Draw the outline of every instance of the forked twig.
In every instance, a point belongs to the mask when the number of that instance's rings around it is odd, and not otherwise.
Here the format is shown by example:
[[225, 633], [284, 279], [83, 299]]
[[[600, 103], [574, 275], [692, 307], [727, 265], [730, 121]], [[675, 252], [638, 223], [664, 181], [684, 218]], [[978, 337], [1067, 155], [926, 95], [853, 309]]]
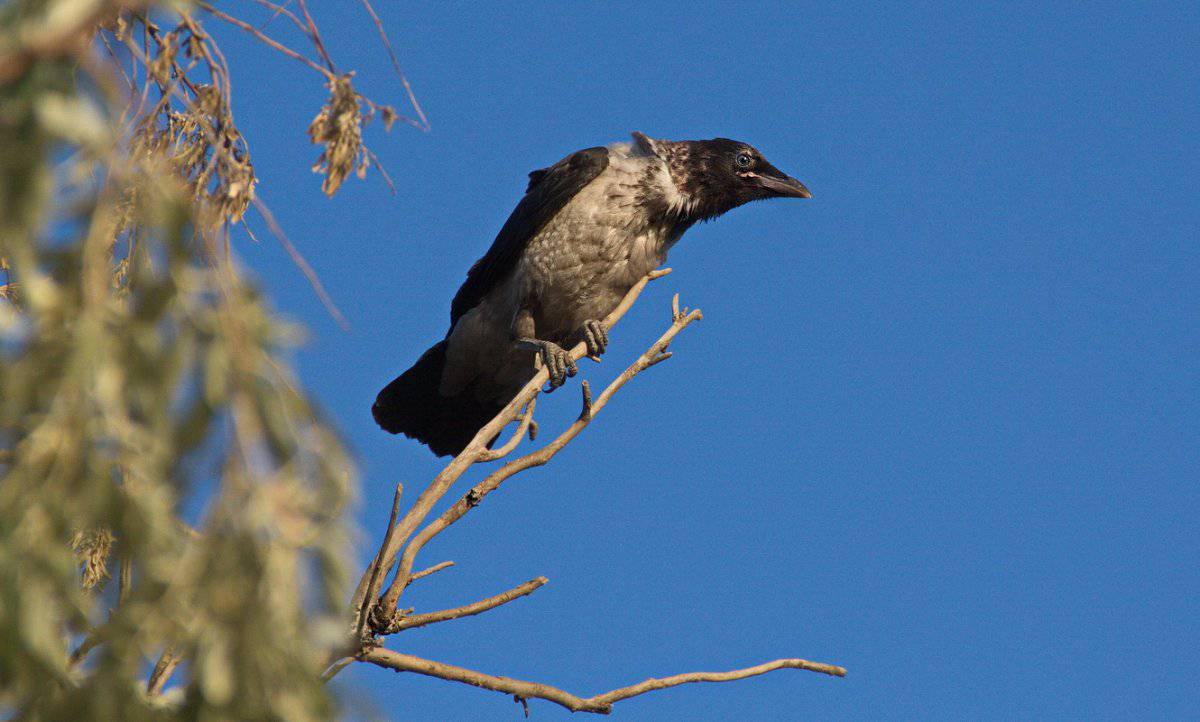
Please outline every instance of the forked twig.
[[480, 452], [478, 460], [484, 462], [495, 460], [505, 456], [515, 449], [525, 435], [532, 422], [537, 396], [531, 399], [525, 410], [520, 417], [520, 422], [517, 428], [513, 433], [509, 441], [501, 446]]
[[381, 610], [385, 615], [393, 610], [405, 586], [417, 552], [435, 536], [460, 519], [486, 496], [497, 489], [506, 480], [520, 471], [545, 464], [590, 424], [616, 392], [637, 374], [670, 357], [664, 350], [674, 337], [691, 323], [703, 317], [698, 309], [675, 317], [669, 328], [651, 347], [620, 374], [594, 401], [591, 397], [590, 387], [584, 387], [584, 407], [576, 421], [545, 447], [509, 462], [483, 480], [412, 539], [401, 557], [396, 574], [381, 602]]
[[370, 580], [367, 593], [357, 610], [357, 616], [355, 624], [355, 639], [361, 641], [370, 611], [370, 607], [377, 593], [382, 582], [382, 568], [384, 552], [389, 545], [395, 530], [396, 521], [400, 502], [403, 491], [403, 483], [397, 483], [395, 491], [388, 524], [381, 546], [370, 568]]
[[[504, 593], [465, 606], [414, 615], [396, 609], [401, 594], [411, 582], [449, 564], [445, 562], [422, 572], [411, 573], [417, 553], [434, 537], [457, 521], [509, 478], [526, 469], [544, 464], [588, 426], [616, 393], [637, 374], [672, 357], [667, 347], [689, 324], [702, 318], [702, 312], [681, 307], [677, 293], [671, 301], [671, 326], [596, 397], [587, 381], [582, 382], [582, 407], [577, 419], [546, 446], [513, 459], [488, 475], [418, 533], [414, 533], [449, 489], [472, 465], [508, 455], [533, 426], [534, 403], [549, 371], [541, 368], [503, 410], [477, 433], [470, 443], [439, 473], [398, 523], [394, 505], [387, 533], [368, 575], [364, 575], [355, 597], [356, 609], [373, 609], [369, 619], [359, 619], [379, 635], [392, 633], [484, 612], [530, 593], [547, 582], [542, 576]], [[400, 672], [413, 672], [510, 694], [528, 710], [527, 699], [545, 699], [571, 710], [608, 714], [616, 702], [649, 692], [688, 683], [733, 681], [782, 669], [797, 669], [844, 677], [846, 671], [841, 667], [799, 659], [782, 659], [728, 672], [692, 672], [643, 682], [585, 698], [548, 685], [497, 676], [376, 647], [373, 636], [370, 642], [334, 663], [326, 672], [327, 679], [353, 661], [360, 660]], [[625, 313], [648, 282], [669, 272], [665, 269], [645, 276], [604, 321], [610, 329]], [[521, 422], [508, 441], [499, 448], [489, 450], [485, 445], [513, 421]], [[372, 602], [379, 587], [379, 569], [389, 569], [395, 564], [395, 575], [383, 596]], [[582, 342], [569, 351], [577, 361], [587, 353]]]
[[200, 0], [197, 5], [215, 17], [248, 33], [273, 49], [285, 55], [301, 62], [325, 76], [328, 81], [334, 80], [336, 76], [330, 71], [305, 56], [275, 40], [250, 24], [219, 10], [204, 0]]
[[[456, 480], [478, 461], [479, 454], [486, 450], [486, 442], [493, 438], [518, 416], [531, 399], [535, 397], [549, 376], [549, 370], [544, 368], [537, 372], [495, 418], [479, 430], [472, 441], [431, 482], [397, 525], [397, 530], [385, 553], [383, 569], [390, 570], [403, 544], [428, 515], [436, 503], [445, 495]], [[617, 307], [604, 320], [606, 327], [611, 328], [624, 316], [648, 283], [670, 273], [669, 267], [650, 272], [630, 289]], [[369, 570], [361, 576], [351, 607], [358, 609], [367, 590]], [[577, 361], [586, 354], [586, 344], [581, 342], [569, 351]]]

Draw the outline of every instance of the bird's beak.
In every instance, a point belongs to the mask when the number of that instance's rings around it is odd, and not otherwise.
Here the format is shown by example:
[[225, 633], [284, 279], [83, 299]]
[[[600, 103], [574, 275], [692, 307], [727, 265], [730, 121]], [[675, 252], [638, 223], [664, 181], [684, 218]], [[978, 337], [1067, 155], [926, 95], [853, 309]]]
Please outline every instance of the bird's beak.
[[773, 175], [758, 175], [759, 184], [773, 195], [779, 197], [812, 198], [811, 193], [799, 180], [781, 173], [777, 176]]

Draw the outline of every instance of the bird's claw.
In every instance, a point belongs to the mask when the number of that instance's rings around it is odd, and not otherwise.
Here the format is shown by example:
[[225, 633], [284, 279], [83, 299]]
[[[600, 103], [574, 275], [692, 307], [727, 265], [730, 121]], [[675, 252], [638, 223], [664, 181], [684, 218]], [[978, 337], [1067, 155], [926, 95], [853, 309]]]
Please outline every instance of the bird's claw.
[[549, 392], [563, 385], [568, 377], [572, 377], [577, 374], [578, 368], [575, 361], [568, 352], [556, 344], [547, 341], [540, 344], [539, 352], [542, 363], [549, 371]]
[[601, 355], [606, 351], [609, 340], [606, 326], [603, 322], [596, 320], [588, 320], [584, 322], [582, 333], [587, 349], [588, 356], [598, 360]]

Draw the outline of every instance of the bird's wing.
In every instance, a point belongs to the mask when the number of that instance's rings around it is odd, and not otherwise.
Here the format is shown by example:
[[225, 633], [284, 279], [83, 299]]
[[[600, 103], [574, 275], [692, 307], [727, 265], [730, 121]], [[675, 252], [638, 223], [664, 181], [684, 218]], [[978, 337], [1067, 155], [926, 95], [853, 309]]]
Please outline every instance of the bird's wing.
[[595, 147], [576, 152], [550, 167], [531, 172], [526, 193], [503, 226], [489, 250], [469, 270], [466, 280], [455, 295], [451, 305], [451, 328], [467, 312], [478, 304], [488, 292], [510, 274], [530, 240], [577, 194], [607, 168], [609, 161], [607, 148]]

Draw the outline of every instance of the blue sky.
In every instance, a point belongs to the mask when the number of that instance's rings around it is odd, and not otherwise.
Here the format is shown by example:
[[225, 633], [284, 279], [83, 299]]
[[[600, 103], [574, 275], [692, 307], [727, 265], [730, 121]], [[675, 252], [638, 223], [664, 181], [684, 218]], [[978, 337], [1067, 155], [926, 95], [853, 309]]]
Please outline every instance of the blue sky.
[[[581, 368], [595, 386], [611, 378], [665, 329], [672, 292], [706, 314], [675, 343], [675, 358], [637, 378], [551, 466], [520, 475], [426, 549], [418, 564], [454, 559], [458, 567], [418, 583], [406, 600], [421, 611], [470, 602], [543, 574], [552, 581], [532, 596], [483, 616], [408, 632], [390, 641], [393, 648], [497, 674], [543, 681], [586, 696], [654, 676], [797, 656], [845, 665], [846, 680], [786, 671], [734, 684], [681, 687], [620, 703], [620, 720], [841, 719], [1183, 718], [1197, 711], [1200, 486], [1198, 159], [1200, 6], [1193, 3], [965, 4], [792, 3], [751, 8], [743, 4], [377, 5], [434, 129], [369, 130], [367, 138], [397, 182], [394, 197], [378, 177], [350, 181], [332, 201], [321, 196], [303, 130], [325, 98], [318, 75], [227, 31], [220, 35], [235, 67], [235, 111], [250, 142], [264, 197], [353, 325], [339, 330], [276, 243], [239, 243], [240, 257], [272, 292], [279, 310], [310, 325], [313, 338], [297, 359], [303, 378], [344, 431], [362, 466], [363, 556], [378, 542], [396, 481], [415, 491], [441, 467], [422, 446], [378, 431], [368, 411], [375, 392], [445, 332], [450, 297], [521, 195], [526, 173], [583, 147], [623, 140], [634, 130], [673, 139], [725, 136], [748, 141], [813, 190], [812, 201], [756, 203], [689, 232], [671, 255], [675, 274], [653, 286], [616, 331], [605, 363]], [[386, 719], [520, 719], [520, 708], [502, 695], [362, 666], [341, 675], [340, 690], [371, 699]], [[333, 56], [376, 99], [403, 102], [371, 23], [356, 3], [312, 4]], [[578, 378], [538, 406], [544, 434], [562, 426], [578, 409]], [[566, 719], [568, 712], [534, 700], [535, 720]]]

